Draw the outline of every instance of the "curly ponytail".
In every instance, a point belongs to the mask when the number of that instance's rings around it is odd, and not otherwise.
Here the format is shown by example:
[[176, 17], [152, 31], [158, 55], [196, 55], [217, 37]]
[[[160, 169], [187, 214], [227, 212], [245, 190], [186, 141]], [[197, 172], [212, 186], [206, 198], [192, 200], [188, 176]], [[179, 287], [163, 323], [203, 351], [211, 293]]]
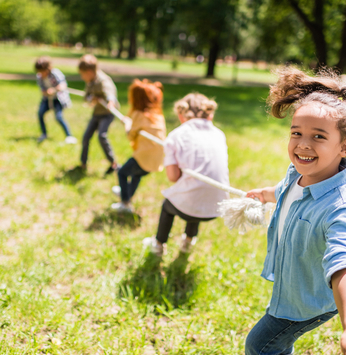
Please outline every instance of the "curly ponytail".
[[337, 120], [337, 127], [340, 131], [342, 140], [346, 139], [346, 86], [338, 75], [331, 70], [324, 69], [315, 77], [310, 76], [302, 71], [293, 67], [285, 67], [277, 71], [279, 78], [276, 84], [270, 87], [270, 93], [267, 102], [271, 110], [271, 114], [277, 118], [284, 118], [291, 108], [295, 111], [302, 106], [313, 102], [330, 107], [329, 114]]

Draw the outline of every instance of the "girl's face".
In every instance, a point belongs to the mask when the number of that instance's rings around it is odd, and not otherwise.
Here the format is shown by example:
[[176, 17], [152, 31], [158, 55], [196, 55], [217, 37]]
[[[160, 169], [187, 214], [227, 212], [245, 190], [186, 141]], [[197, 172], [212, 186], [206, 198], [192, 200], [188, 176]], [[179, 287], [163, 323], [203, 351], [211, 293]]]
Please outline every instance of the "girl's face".
[[50, 70], [48, 69], [43, 70], [39, 71], [41, 75], [41, 76], [43, 79], [47, 78], [50, 72]]
[[302, 176], [299, 184], [304, 187], [328, 179], [339, 172], [339, 166], [341, 158], [346, 156], [346, 146], [345, 142], [341, 142], [341, 136], [336, 124], [336, 120], [328, 116], [328, 107], [322, 106], [317, 106], [313, 103], [299, 108], [295, 113], [292, 120], [290, 141], [288, 147], [289, 156], [291, 161]]

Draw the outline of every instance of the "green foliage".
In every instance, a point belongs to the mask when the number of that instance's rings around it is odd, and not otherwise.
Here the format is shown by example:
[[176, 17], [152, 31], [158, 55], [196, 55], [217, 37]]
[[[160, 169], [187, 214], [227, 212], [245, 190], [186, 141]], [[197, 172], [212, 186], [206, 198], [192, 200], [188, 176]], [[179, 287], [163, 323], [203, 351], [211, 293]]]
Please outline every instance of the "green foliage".
[[57, 17], [57, 8], [48, 1], [28, 0], [0, 0], [0, 38], [4, 38], [15, 39], [19, 41], [29, 38], [34, 41], [46, 43], [52, 43], [57, 41], [60, 28], [59, 27], [56, 21]]

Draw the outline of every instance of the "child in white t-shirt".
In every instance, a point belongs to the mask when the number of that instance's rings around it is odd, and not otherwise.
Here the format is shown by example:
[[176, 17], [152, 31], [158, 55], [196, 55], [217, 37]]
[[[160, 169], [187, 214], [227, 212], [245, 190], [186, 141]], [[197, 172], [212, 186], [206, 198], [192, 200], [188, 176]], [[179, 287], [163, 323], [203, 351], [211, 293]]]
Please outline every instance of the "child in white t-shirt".
[[174, 109], [182, 125], [170, 133], [165, 141], [165, 156], [164, 163], [168, 179], [176, 183], [162, 193], [166, 198], [163, 203], [157, 234], [154, 238], [145, 238], [144, 243], [151, 245], [151, 251], [157, 255], [162, 257], [164, 245], [167, 241], [173, 224], [174, 216], [177, 215], [186, 221], [185, 233], [182, 238], [181, 252], [190, 252], [191, 246], [195, 244], [200, 221], [209, 221], [219, 216], [217, 203], [228, 197], [228, 193], [217, 189], [183, 173], [181, 169], [188, 168], [216, 180], [223, 184], [229, 185], [228, 156], [225, 134], [213, 125], [212, 121], [217, 107], [216, 102], [199, 93], [191, 93], [175, 103]]

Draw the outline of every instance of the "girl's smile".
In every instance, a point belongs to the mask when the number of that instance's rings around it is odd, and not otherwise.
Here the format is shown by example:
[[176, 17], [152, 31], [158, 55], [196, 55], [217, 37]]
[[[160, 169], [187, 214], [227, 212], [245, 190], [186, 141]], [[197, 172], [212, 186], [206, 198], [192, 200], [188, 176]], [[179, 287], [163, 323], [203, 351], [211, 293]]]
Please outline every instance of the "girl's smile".
[[317, 106], [316, 103], [300, 107], [295, 113], [292, 120], [291, 135], [288, 147], [289, 156], [296, 169], [302, 176], [299, 183], [302, 186], [307, 186], [327, 179], [339, 172], [339, 167], [341, 158], [346, 156], [346, 147], [345, 142], [341, 142], [341, 136], [336, 124], [336, 120], [332, 116], [332, 109], [321, 104]]

